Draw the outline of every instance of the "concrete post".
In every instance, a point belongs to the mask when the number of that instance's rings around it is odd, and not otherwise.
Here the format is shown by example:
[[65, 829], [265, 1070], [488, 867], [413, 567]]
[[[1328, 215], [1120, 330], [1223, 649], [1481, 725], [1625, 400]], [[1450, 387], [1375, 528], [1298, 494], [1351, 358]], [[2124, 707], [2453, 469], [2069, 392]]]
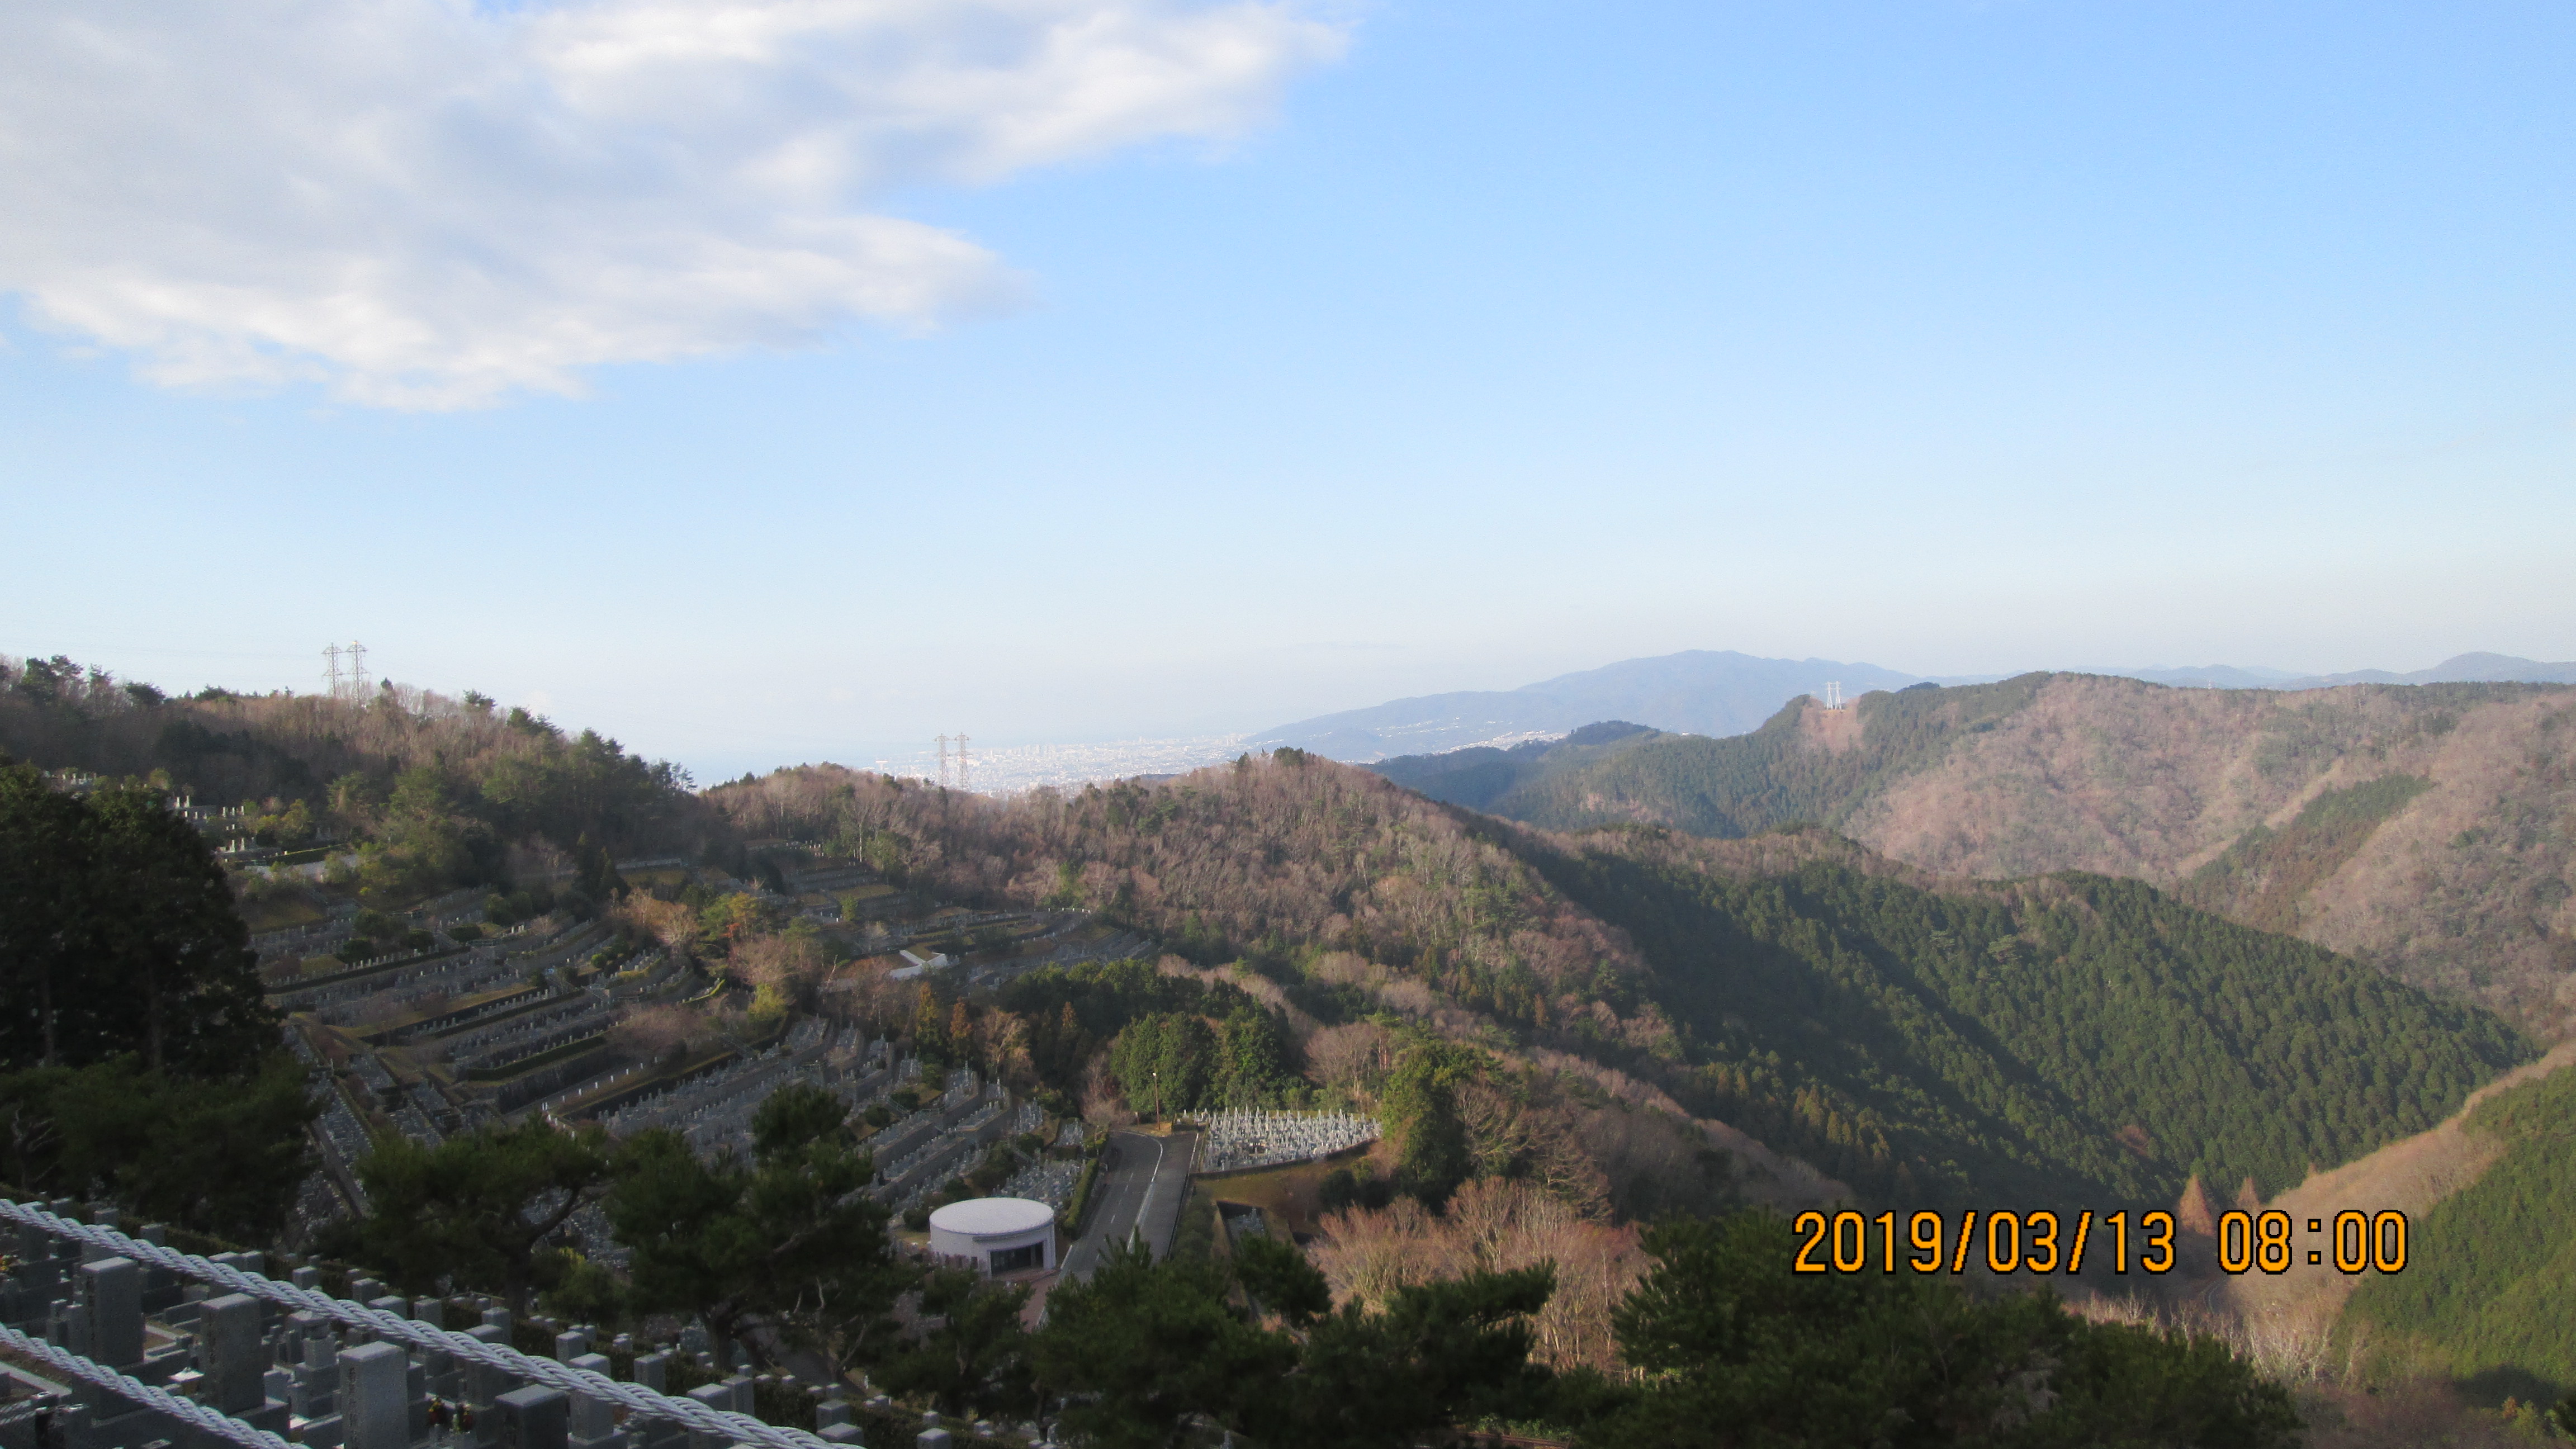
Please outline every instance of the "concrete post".
[[409, 1437], [406, 1404], [408, 1357], [399, 1346], [378, 1341], [344, 1350], [337, 1356], [340, 1369], [339, 1409], [346, 1449], [408, 1449]]

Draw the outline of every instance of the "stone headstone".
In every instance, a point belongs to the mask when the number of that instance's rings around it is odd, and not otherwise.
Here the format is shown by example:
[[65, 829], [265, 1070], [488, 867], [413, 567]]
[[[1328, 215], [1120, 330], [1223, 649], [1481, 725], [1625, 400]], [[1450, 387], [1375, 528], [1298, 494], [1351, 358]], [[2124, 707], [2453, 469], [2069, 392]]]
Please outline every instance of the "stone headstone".
[[337, 1356], [340, 1369], [339, 1408], [347, 1449], [408, 1449], [408, 1356], [396, 1344], [377, 1342], [346, 1349]]
[[[490, 1406], [518, 1384], [517, 1377], [504, 1370], [466, 1359], [464, 1363], [463, 1396], [468, 1402], [477, 1406]], [[465, 1330], [467, 1336], [485, 1343], [506, 1346], [508, 1341], [507, 1329], [487, 1323]]]
[[662, 1351], [637, 1356], [633, 1361], [631, 1373], [632, 1381], [656, 1392], [665, 1392], [667, 1383], [667, 1367], [671, 1359], [670, 1352]]
[[569, 1396], [559, 1390], [530, 1385], [502, 1395], [494, 1404], [495, 1435], [493, 1440], [498, 1449], [567, 1449], [569, 1406]]
[[[576, 1394], [571, 1405], [569, 1435], [576, 1441], [596, 1444], [605, 1441], [615, 1430], [613, 1406], [609, 1400], [584, 1394]], [[613, 1377], [613, 1364], [607, 1356], [594, 1353], [580, 1355], [565, 1361], [569, 1367], [596, 1374], [604, 1378]]]
[[916, 1449], [951, 1449], [953, 1439], [949, 1431], [943, 1427], [930, 1427], [919, 1432], [916, 1437]]
[[144, 1346], [141, 1265], [125, 1257], [108, 1257], [83, 1265], [80, 1271], [82, 1303], [88, 1310], [88, 1357], [116, 1368], [141, 1364]]
[[856, 1425], [845, 1423], [822, 1426], [817, 1431], [817, 1437], [837, 1445], [863, 1446], [862, 1430]]
[[756, 1414], [756, 1388], [754, 1379], [747, 1375], [734, 1375], [724, 1380], [722, 1386], [732, 1394], [730, 1407], [736, 1412], [746, 1414]]
[[267, 1396], [264, 1383], [267, 1353], [260, 1331], [260, 1301], [242, 1293], [207, 1299], [200, 1307], [198, 1324], [204, 1350], [201, 1361], [206, 1378], [209, 1405], [224, 1413], [236, 1415], [259, 1407]]
[[577, 1329], [557, 1333], [554, 1338], [555, 1356], [558, 1362], [567, 1363], [590, 1352], [591, 1343], [589, 1333]]
[[435, 1297], [422, 1297], [413, 1300], [410, 1309], [410, 1316], [415, 1320], [437, 1328], [444, 1328], [446, 1303], [444, 1299]]
[[352, 1281], [349, 1286], [348, 1297], [362, 1303], [368, 1303], [384, 1295], [385, 1287], [380, 1281], [370, 1277], [361, 1277]]
[[[686, 1397], [712, 1409], [720, 1411], [732, 1411], [732, 1391], [721, 1383], [701, 1385], [688, 1391]], [[726, 1449], [734, 1442], [731, 1434], [709, 1433], [691, 1427], [688, 1436], [689, 1449]]]

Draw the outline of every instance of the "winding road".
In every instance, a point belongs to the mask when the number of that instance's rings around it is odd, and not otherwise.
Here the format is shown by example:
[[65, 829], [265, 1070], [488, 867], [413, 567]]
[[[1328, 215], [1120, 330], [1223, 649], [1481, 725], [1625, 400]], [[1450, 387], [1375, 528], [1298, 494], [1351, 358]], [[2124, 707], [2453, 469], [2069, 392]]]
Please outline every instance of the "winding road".
[[1141, 1229], [1154, 1257], [1159, 1260], [1170, 1248], [1198, 1143], [1195, 1133], [1175, 1133], [1167, 1137], [1135, 1132], [1114, 1133], [1105, 1151], [1107, 1157], [1094, 1187], [1097, 1201], [1090, 1214], [1090, 1227], [1065, 1254], [1062, 1270], [1075, 1278], [1087, 1278], [1111, 1246]]

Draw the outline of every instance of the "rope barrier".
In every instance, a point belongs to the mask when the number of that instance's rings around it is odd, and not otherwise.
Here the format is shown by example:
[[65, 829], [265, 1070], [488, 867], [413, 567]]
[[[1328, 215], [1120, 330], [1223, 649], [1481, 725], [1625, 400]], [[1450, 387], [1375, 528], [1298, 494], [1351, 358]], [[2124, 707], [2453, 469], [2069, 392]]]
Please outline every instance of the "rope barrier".
[[0, 1324], [0, 1343], [61, 1373], [122, 1396], [201, 1429], [253, 1449], [295, 1449], [286, 1440], [155, 1385], [146, 1384], [12, 1328]]
[[[390, 1340], [444, 1353], [551, 1387], [626, 1408], [630, 1413], [675, 1420], [691, 1430], [723, 1437], [728, 1444], [751, 1444], [773, 1449], [827, 1449], [828, 1442], [802, 1430], [767, 1423], [749, 1415], [712, 1408], [696, 1400], [672, 1396], [550, 1360], [312, 1290], [303, 1289], [200, 1257], [128, 1237], [115, 1229], [81, 1224], [43, 1209], [0, 1199], [0, 1218], [107, 1250], [112, 1253], [298, 1310], [312, 1312]], [[271, 1436], [261, 1442], [263, 1449], [272, 1449], [278, 1442]]]

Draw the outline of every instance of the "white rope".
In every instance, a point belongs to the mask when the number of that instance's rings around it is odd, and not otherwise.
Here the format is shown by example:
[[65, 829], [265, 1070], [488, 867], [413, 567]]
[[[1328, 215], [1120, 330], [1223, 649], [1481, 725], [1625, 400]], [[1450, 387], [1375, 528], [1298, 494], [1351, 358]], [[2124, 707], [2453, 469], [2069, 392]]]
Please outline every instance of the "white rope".
[[572, 1393], [621, 1406], [636, 1414], [676, 1420], [689, 1429], [771, 1449], [826, 1449], [827, 1442], [806, 1431], [766, 1423], [749, 1415], [714, 1409], [696, 1400], [672, 1396], [550, 1360], [530, 1357], [506, 1345], [489, 1343], [313, 1290], [303, 1289], [200, 1257], [127, 1237], [114, 1229], [81, 1224], [39, 1208], [0, 1199], [0, 1217], [56, 1235], [107, 1249], [116, 1254], [292, 1308], [316, 1313], [385, 1338], [444, 1353]]
[[0, 1343], [43, 1363], [57, 1371], [142, 1404], [151, 1409], [253, 1449], [295, 1449], [285, 1439], [154, 1385], [146, 1384], [12, 1328], [0, 1324]]

